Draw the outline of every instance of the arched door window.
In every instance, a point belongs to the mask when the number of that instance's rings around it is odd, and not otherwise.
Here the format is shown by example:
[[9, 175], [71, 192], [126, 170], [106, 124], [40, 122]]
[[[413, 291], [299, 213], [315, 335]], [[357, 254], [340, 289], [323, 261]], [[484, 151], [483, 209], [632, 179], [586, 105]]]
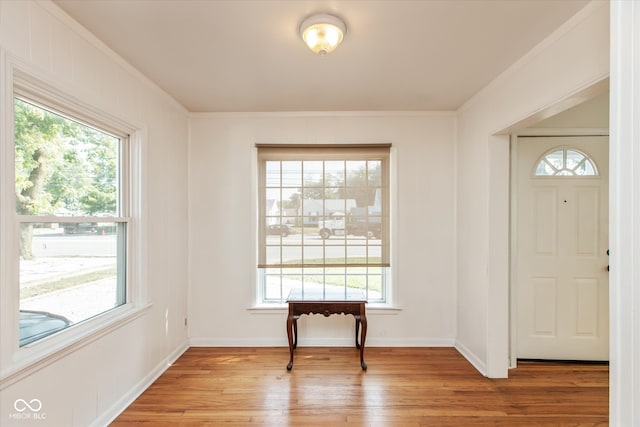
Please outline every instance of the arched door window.
[[593, 161], [587, 154], [572, 148], [554, 148], [543, 156], [537, 163], [534, 174], [536, 176], [598, 176], [597, 167]]

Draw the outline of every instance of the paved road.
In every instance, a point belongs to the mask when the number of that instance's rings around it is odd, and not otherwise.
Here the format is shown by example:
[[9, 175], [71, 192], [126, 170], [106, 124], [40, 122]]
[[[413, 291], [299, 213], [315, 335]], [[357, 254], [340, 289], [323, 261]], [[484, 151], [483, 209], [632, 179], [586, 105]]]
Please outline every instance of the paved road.
[[35, 257], [51, 257], [72, 256], [93, 257], [116, 256], [117, 250], [117, 241], [116, 236], [112, 234], [104, 235], [98, 235], [94, 234], [80, 235], [43, 234], [33, 235], [32, 247]]
[[[304, 248], [304, 256], [307, 258], [320, 258], [324, 256], [327, 258], [344, 258], [345, 254], [345, 241], [343, 237], [334, 237], [324, 240], [317, 235], [307, 235], [303, 236], [298, 234], [293, 234], [282, 238], [282, 254], [284, 262], [299, 260], [301, 257], [301, 247]], [[361, 237], [349, 236], [347, 239], [348, 248], [347, 253], [349, 257], [356, 257], [363, 258], [368, 255], [370, 257], [381, 257], [381, 241], [378, 239], [368, 239]], [[267, 236], [267, 245], [280, 245], [280, 236]]]

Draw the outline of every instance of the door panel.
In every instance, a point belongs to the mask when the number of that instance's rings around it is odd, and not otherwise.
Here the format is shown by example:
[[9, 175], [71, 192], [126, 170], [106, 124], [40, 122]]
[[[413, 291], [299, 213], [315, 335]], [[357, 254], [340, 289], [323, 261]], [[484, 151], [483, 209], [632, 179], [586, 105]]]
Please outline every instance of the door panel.
[[597, 317], [592, 314], [597, 313], [598, 309], [598, 291], [597, 293], [598, 283], [594, 278], [586, 279], [577, 278], [574, 283], [575, 296], [576, 300], [576, 325], [575, 336], [580, 336], [597, 337]]
[[599, 208], [600, 200], [598, 187], [581, 187], [576, 190], [575, 198], [576, 202], [575, 218], [572, 222], [577, 227], [574, 229], [575, 237], [570, 241], [575, 241], [577, 245], [575, 251], [575, 256], [597, 256], [599, 233]]
[[551, 277], [533, 277], [532, 281], [534, 296], [533, 300], [534, 306], [534, 335], [541, 337], [552, 337], [557, 335], [556, 329], [557, 321], [556, 315], [557, 311], [557, 288], [556, 279]]
[[[606, 253], [608, 244], [608, 138], [601, 137], [519, 137], [517, 146], [516, 261], [517, 358], [589, 360], [608, 360], [608, 261]], [[595, 166], [598, 175], [588, 176], [573, 174], [590, 171], [590, 167], [576, 167], [582, 152]], [[552, 170], [557, 176], [536, 176], [536, 171]], [[551, 153], [545, 163], [540, 163], [546, 153]]]
[[533, 190], [534, 216], [533, 220], [535, 225], [535, 254], [539, 256], [547, 255], [552, 256], [557, 255], [557, 221], [558, 217], [557, 206], [557, 189], [552, 187], [545, 188], [536, 188]]

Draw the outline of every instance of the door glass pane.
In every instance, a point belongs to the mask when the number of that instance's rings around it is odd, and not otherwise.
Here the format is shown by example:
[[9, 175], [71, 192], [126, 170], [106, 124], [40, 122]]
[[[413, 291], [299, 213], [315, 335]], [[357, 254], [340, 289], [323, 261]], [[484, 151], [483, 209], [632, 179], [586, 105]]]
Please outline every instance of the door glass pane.
[[547, 154], [537, 164], [534, 172], [535, 176], [597, 176], [597, 171], [593, 161], [587, 155], [576, 150], [568, 149], [555, 150]]
[[573, 150], [567, 150], [566, 155], [566, 163], [565, 167], [568, 169], [573, 170], [586, 158], [583, 154]]
[[589, 160], [587, 159], [586, 161], [581, 164], [575, 169], [575, 173], [578, 175], [585, 176], [593, 176], [597, 175], [593, 163]]

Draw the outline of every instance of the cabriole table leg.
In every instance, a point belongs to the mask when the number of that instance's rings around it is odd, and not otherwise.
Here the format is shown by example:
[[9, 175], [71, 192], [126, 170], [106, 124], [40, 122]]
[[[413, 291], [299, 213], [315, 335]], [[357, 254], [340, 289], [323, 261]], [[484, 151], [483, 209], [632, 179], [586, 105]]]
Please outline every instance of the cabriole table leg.
[[292, 369], [293, 365], [294, 343], [293, 330], [295, 322], [293, 314], [289, 314], [287, 318], [287, 332], [288, 340], [290, 355], [290, 359], [287, 365], [287, 370], [289, 371]]
[[360, 320], [362, 331], [361, 329], [360, 348], [359, 346], [360, 352], [360, 358], [361, 366], [362, 370], [367, 370], [367, 365], [364, 361], [364, 352], [365, 344], [367, 329], [367, 323], [366, 314], [365, 316], [364, 313], [361, 316]]

